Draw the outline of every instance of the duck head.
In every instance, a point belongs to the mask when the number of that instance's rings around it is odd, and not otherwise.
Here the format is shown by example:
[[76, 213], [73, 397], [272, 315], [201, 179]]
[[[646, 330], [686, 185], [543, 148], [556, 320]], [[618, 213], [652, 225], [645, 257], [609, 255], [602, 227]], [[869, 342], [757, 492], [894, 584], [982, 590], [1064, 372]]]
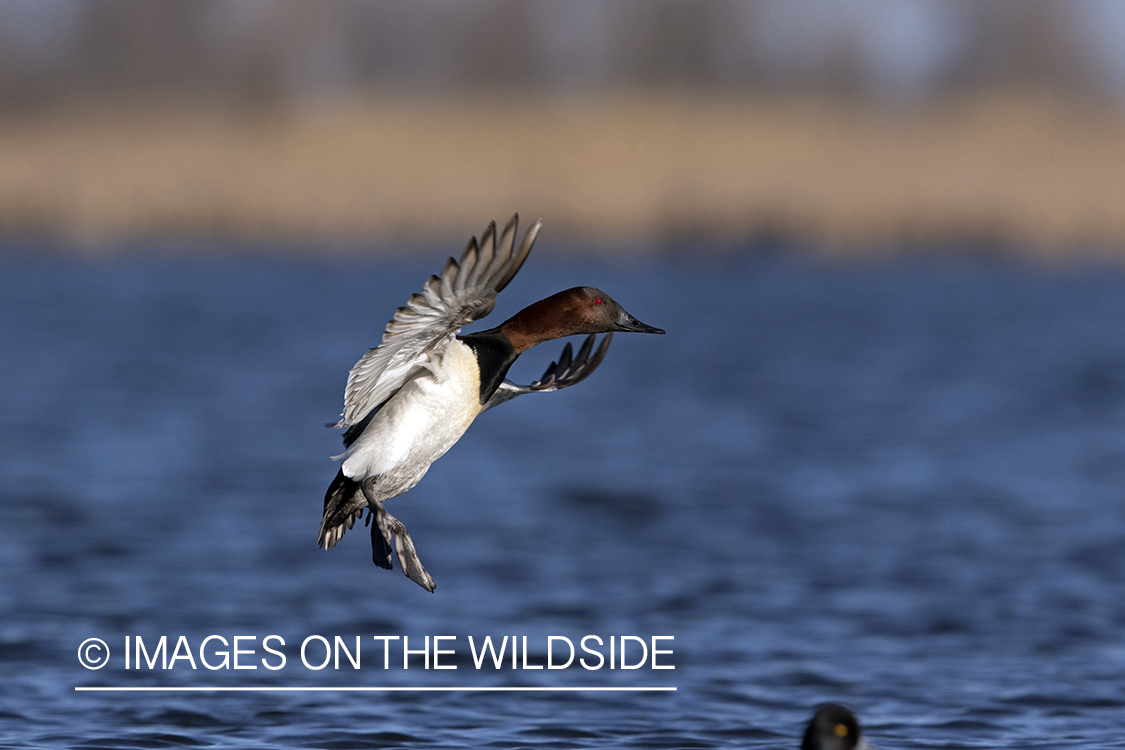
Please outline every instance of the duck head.
[[664, 330], [650, 326], [636, 319], [606, 293], [598, 289], [590, 287], [576, 287], [556, 293], [525, 308], [500, 326], [500, 331], [509, 338], [518, 353], [548, 340], [578, 334], [621, 332], [635, 332], [665, 334]]
[[849, 709], [839, 704], [830, 703], [821, 706], [810, 721], [802, 742], [802, 750], [873, 750], [863, 736], [857, 719]]

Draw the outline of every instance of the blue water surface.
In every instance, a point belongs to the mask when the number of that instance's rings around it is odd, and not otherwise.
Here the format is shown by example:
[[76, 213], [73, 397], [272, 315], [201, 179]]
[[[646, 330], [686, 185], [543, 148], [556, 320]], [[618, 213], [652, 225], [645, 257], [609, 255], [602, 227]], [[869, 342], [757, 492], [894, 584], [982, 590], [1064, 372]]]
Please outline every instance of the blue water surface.
[[[438, 588], [432, 596], [401, 575], [372, 566], [366, 528], [354, 530], [330, 553], [315, 548], [324, 490], [334, 474], [340, 436], [322, 425], [337, 418], [347, 369], [379, 338], [387, 318], [441, 265], [442, 251], [391, 260], [205, 259], [0, 259], [0, 747], [516, 748], [795, 748], [815, 704], [831, 700], [851, 705], [879, 748], [1125, 747], [1125, 274], [1112, 269], [1033, 269], [1004, 263], [896, 261], [856, 264], [718, 257], [685, 248], [660, 259], [611, 261], [541, 252], [504, 293], [486, 328], [547, 293], [582, 283], [604, 288], [642, 321], [668, 329], [667, 337], [619, 334], [600, 370], [576, 388], [518, 399], [484, 415], [413, 491], [387, 505], [407, 525]], [[530, 665], [545, 663], [547, 636], [669, 636], [671, 670], [474, 668], [467, 637], [528, 636]], [[250, 636], [254, 669], [124, 669], [125, 638], [141, 636], [150, 651], [162, 635], [196, 649], [207, 635]], [[82, 687], [677, 687], [676, 692], [125, 692], [75, 692]], [[412, 650], [427, 636], [448, 635], [455, 670], [425, 669], [421, 655], [385, 670], [376, 636], [409, 636]], [[299, 644], [313, 634], [362, 644], [362, 667], [303, 667]], [[523, 382], [536, 378], [562, 345], [554, 341], [527, 353], [512, 373]], [[108, 666], [92, 672], [77, 661], [79, 643], [102, 638], [112, 653]], [[262, 667], [262, 638], [282, 636], [285, 669]]]

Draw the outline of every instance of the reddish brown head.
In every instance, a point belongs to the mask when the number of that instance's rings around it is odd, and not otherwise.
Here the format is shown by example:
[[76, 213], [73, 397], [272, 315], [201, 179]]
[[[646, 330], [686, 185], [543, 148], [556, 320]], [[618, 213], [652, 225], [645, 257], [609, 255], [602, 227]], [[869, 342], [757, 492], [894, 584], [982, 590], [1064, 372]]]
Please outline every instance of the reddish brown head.
[[655, 333], [664, 334], [664, 330], [652, 327], [640, 322], [602, 291], [589, 287], [576, 287], [555, 294], [525, 308], [500, 326], [499, 330], [511, 341], [518, 354], [539, 343], [549, 340], [576, 334], [604, 333], [614, 331]]

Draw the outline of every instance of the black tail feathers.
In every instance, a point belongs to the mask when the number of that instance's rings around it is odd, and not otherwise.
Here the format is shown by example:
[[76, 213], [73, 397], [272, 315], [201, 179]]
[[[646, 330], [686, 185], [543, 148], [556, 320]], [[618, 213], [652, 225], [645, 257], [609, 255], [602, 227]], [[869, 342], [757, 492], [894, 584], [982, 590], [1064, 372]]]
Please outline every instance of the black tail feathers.
[[345, 476], [340, 470], [326, 492], [322, 522], [317, 541], [318, 546], [327, 549], [338, 543], [348, 528], [352, 528], [356, 518], [360, 517], [367, 503], [359, 483]]

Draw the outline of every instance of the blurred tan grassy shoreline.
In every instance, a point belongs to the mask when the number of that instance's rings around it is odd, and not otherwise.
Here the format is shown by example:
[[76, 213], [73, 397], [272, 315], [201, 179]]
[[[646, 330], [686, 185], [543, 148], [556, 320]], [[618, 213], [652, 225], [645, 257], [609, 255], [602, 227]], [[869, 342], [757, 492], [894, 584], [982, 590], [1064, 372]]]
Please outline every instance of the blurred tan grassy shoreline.
[[89, 252], [110, 252], [118, 243], [139, 238], [198, 237], [325, 247], [460, 238], [512, 213], [546, 217], [554, 237], [602, 245], [640, 246], [673, 238], [717, 242], [789, 241], [838, 253], [882, 253], [898, 247], [942, 244], [995, 247], [1046, 258], [1125, 256], [1125, 112], [1037, 94], [974, 95], [909, 106], [881, 108], [826, 98], [731, 97], [695, 95], [522, 98], [515, 95], [446, 99], [371, 94], [271, 110], [235, 110], [216, 100], [84, 102], [0, 119], [0, 237], [46, 237]]

